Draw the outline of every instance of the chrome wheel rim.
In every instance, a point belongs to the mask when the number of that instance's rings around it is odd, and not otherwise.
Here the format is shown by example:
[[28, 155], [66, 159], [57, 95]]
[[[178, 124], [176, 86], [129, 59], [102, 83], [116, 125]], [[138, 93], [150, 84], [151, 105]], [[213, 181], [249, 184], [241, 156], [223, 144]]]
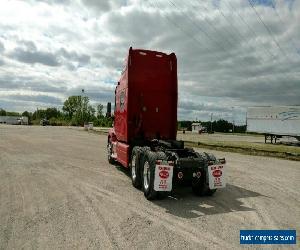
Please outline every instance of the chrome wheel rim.
[[136, 157], [137, 156], [133, 155], [131, 163], [131, 175], [133, 180], [137, 179], [136, 178]]
[[108, 143], [107, 148], [107, 152], [108, 160], [112, 159], [111, 158], [111, 143]]
[[148, 162], [147, 160], [144, 164], [143, 177], [144, 175], [144, 189], [147, 190], [148, 190], [149, 186], [150, 178], [150, 167]]

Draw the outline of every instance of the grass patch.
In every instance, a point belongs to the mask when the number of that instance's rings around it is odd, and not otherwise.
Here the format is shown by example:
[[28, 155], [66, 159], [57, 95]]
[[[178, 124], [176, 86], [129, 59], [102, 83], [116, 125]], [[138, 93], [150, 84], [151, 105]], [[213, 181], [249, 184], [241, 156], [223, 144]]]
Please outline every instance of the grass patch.
[[247, 143], [229, 142], [231, 143], [225, 142], [221, 142], [209, 143], [189, 141], [185, 141], [186, 146], [193, 147], [206, 148], [214, 150], [240, 153], [249, 155], [264, 156], [274, 157], [287, 159], [292, 160], [300, 161], [300, 148], [291, 146], [279, 145], [274, 145], [264, 144], [262, 145], [254, 143]]

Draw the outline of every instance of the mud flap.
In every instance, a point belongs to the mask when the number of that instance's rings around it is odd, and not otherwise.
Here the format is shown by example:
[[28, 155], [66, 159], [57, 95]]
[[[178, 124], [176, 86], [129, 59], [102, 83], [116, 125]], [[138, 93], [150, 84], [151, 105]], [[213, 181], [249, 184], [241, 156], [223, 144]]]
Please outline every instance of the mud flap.
[[224, 188], [226, 185], [226, 165], [222, 164], [218, 164], [216, 165], [212, 165], [208, 166], [208, 170], [209, 188], [211, 189], [215, 189]]
[[155, 191], [171, 191], [172, 189], [173, 168], [173, 166], [171, 166], [166, 163], [165, 163], [161, 165], [156, 165], [155, 169], [154, 188]]

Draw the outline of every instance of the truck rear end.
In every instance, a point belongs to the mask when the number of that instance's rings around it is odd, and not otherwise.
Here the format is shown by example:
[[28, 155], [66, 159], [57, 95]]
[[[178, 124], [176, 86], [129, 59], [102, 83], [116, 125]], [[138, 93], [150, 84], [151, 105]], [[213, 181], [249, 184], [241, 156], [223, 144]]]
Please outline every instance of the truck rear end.
[[175, 53], [168, 55], [164, 53], [152, 51], [130, 49], [122, 74], [121, 78], [116, 88], [115, 121], [114, 126], [116, 135], [118, 140], [129, 144], [138, 139], [176, 139], [177, 123], [177, 65]]
[[225, 168], [225, 159], [218, 159], [213, 155], [205, 153], [197, 153], [192, 149], [184, 147], [184, 142], [176, 140], [177, 128], [177, 101], [178, 96], [177, 71], [177, 61], [175, 53], [167, 54], [160, 52], [145, 50], [134, 50], [130, 47], [121, 77], [116, 87], [115, 94], [115, 114], [114, 127], [108, 134], [108, 162], [119, 162], [125, 167], [130, 167], [132, 183], [136, 188], [142, 188], [147, 199], [154, 199], [160, 196], [166, 196], [171, 192], [174, 186], [185, 183], [190, 184], [195, 194], [200, 195], [212, 195], [217, 189], [225, 186], [224, 172]]

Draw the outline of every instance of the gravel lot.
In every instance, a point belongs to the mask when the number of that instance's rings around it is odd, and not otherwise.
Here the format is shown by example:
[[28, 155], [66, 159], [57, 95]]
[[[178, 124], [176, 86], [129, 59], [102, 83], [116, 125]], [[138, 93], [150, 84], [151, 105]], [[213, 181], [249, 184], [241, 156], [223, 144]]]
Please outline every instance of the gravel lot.
[[[213, 197], [194, 197], [189, 188], [177, 190], [173, 197], [153, 202], [147, 201], [141, 191], [132, 187], [127, 171], [121, 167], [108, 164], [106, 158], [106, 136], [67, 128], [12, 126], [0, 125], [0, 249], [116, 249], [234, 249], [239, 248], [239, 229], [296, 229], [299, 236], [300, 224], [300, 169], [299, 162], [262, 157], [248, 156], [232, 153], [210, 151], [220, 157], [225, 156], [228, 163], [228, 184], [226, 189], [218, 191]], [[297, 241], [299, 250], [299, 237]]]

